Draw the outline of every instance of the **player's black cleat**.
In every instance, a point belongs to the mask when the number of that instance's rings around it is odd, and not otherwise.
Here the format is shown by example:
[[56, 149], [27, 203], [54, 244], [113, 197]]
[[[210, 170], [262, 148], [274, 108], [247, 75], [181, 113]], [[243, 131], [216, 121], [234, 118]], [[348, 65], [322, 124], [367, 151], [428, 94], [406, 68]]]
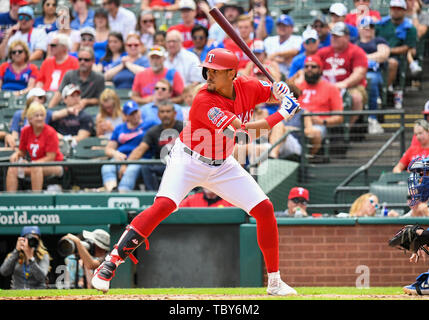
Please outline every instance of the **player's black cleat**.
[[128, 226], [116, 245], [114, 246], [114, 250], [108, 255], [103, 263], [97, 268], [91, 281], [93, 287], [106, 293], [109, 289], [110, 283], [115, 274], [116, 269], [128, 256], [136, 265], [138, 261], [132, 253], [141, 243], [146, 242], [146, 249], [148, 249], [148, 242], [146, 238], [138, 234], [138, 233], [132, 226]]
[[[104, 292], [105, 293], [109, 290], [110, 282], [114, 276], [117, 266], [114, 262], [111, 261], [104, 261], [96, 270], [93, 277], [91, 281], [92, 286], [97, 289]], [[110, 260], [112, 257], [109, 256]]]

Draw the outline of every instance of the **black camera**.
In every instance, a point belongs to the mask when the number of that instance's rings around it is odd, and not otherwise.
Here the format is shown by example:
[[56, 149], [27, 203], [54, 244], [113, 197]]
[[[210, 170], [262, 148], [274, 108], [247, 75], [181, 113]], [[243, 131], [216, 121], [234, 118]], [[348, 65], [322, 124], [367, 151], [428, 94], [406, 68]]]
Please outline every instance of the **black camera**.
[[25, 234], [25, 238], [29, 239], [28, 240], [28, 246], [35, 249], [39, 246], [39, 239], [35, 236], [31, 234], [27, 234], [26, 236]]
[[[75, 243], [70, 239], [64, 237], [59, 240], [59, 241], [57, 245], [57, 250], [59, 254], [63, 257], [66, 257], [72, 254], [78, 254], [77, 249]], [[90, 255], [94, 255], [95, 251], [95, 245], [92, 241], [88, 240], [81, 240], [82, 245], [86, 248]]]

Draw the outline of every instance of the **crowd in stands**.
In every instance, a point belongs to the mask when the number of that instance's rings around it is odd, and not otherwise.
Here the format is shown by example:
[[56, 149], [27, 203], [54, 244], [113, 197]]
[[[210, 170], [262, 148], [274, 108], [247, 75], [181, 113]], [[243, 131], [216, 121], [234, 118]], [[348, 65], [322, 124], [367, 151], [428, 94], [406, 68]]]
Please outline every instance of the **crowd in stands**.
[[[211, 49], [221, 47], [233, 51], [239, 59], [239, 74], [267, 81], [265, 76], [215, 22], [209, 13], [211, 7], [217, 6], [277, 81], [288, 79], [300, 89], [299, 102], [304, 113], [340, 112], [347, 108], [355, 111], [380, 109], [381, 87], [386, 86], [395, 96], [395, 108], [402, 108], [401, 70], [408, 67], [413, 76], [423, 72], [417, 43], [427, 35], [429, 16], [421, 0], [390, 0], [389, 15], [383, 16], [366, 0], [354, 0], [354, 8], [347, 8], [343, 3], [333, 1], [328, 13], [315, 16], [311, 23], [300, 30], [291, 15], [272, 16], [266, 0], [249, 0], [248, 6], [231, 0], [178, 0], [174, 1], [142, 0], [137, 15], [118, 0], [103, 0], [101, 5], [88, 0], [59, 1], [55, 0], [10, 0], [9, 6], [0, 15], [0, 91], [12, 91], [13, 95], [28, 100], [25, 109], [16, 112], [8, 132], [2, 134], [4, 146], [16, 149], [11, 161], [25, 159], [29, 146], [20, 141], [27, 124], [32, 128], [32, 136], [45, 127], [57, 134], [57, 140], [40, 149], [36, 157], [31, 157], [28, 161], [42, 161], [63, 159], [56, 147], [64, 140], [74, 145], [91, 136], [109, 139], [106, 149], [106, 158], [117, 160], [148, 158], [162, 159], [161, 146], [168, 145], [176, 136], [161, 134], [166, 129], [180, 131], [186, 122], [193, 98], [204, 83], [200, 64]], [[304, 124], [304, 133], [312, 145], [310, 154], [317, 155], [328, 129], [346, 121], [340, 115], [308, 116], [301, 122], [302, 113], [295, 118], [276, 127], [265, 141], [266, 146], [272, 145], [289, 130], [298, 130]], [[134, 188], [137, 178], [141, 173], [147, 190], [155, 190], [164, 166], [125, 166], [107, 165], [102, 168], [103, 183], [107, 190], [129, 190]], [[272, 158], [283, 158], [301, 155], [299, 131], [295, 131], [269, 153]], [[167, 27], [157, 20], [157, 13], [167, 14], [179, 10], [181, 22]], [[368, 134], [384, 132], [378, 118], [372, 114], [368, 119]], [[253, 118], [274, 113], [278, 105], [258, 105]], [[18, 170], [11, 167], [9, 190], [15, 190]], [[352, 128], [359, 119], [359, 115], [349, 118]], [[50, 174], [54, 168], [46, 167], [39, 175]], [[37, 122], [31, 105], [37, 102]], [[118, 93], [125, 89], [129, 93], [125, 99]], [[38, 180], [32, 190], [41, 189]], [[351, 105], [345, 105], [346, 97], [350, 97]], [[25, 175], [36, 176], [27, 169]], [[39, 6], [42, 14], [34, 13]], [[95, 115], [88, 111], [97, 108]]]

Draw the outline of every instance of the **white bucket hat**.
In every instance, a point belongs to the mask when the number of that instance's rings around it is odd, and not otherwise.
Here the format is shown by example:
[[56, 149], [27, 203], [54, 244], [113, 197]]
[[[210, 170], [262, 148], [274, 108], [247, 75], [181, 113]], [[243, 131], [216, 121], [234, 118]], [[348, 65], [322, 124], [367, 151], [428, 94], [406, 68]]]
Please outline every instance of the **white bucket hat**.
[[92, 240], [97, 246], [104, 250], [109, 251], [110, 249], [110, 234], [105, 231], [101, 229], [96, 229], [92, 232], [84, 230], [82, 233], [83, 237], [88, 240]]

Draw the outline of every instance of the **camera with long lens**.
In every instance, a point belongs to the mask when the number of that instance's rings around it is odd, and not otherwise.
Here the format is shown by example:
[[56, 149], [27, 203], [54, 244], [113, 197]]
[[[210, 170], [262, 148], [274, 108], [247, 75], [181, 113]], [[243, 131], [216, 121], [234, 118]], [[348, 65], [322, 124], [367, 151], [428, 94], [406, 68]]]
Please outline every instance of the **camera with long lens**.
[[35, 249], [39, 246], [39, 239], [35, 236], [31, 234], [27, 234], [26, 236], [25, 234], [25, 238], [29, 239], [28, 240], [28, 246]]
[[[63, 257], [66, 257], [72, 254], [78, 254], [78, 252], [75, 242], [70, 239], [64, 237], [59, 240], [59, 241], [57, 245], [57, 250], [59, 254]], [[81, 243], [86, 249], [89, 253], [90, 255], [94, 255], [95, 251], [95, 245], [93, 241], [87, 239], [83, 240], [81, 238]]]

